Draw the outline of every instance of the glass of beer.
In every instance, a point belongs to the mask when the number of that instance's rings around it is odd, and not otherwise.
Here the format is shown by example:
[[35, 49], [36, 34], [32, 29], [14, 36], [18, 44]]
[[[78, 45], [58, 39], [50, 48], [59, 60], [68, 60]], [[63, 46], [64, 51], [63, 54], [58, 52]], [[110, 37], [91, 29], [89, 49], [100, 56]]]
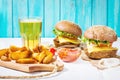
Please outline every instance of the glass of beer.
[[28, 48], [31, 49], [32, 49], [38, 45], [39, 45], [41, 41], [41, 37], [42, 25], [42, 20], [41, 19], [37, 19], [33, 18], [35, 19], [19, 19], [20, 33], [23, 41], [23, 45]]

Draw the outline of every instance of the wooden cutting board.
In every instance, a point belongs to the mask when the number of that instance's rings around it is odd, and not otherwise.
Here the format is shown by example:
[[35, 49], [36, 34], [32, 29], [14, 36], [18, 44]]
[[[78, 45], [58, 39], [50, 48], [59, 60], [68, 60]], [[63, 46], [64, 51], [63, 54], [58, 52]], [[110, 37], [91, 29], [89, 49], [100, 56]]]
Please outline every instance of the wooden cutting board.
[[57, 71], [59, 71], [63, 70], [64, 64], [57, 60], [54, 62], [50, 64], [22, 64], [16, 63], [13, 61], [1, 61], [0, 59], [0, 66], [8, 68], [15, 70], [26, 72], [29, 72], [27, 73], [32, 72], [40, 71], [44, 72], [42, 71], [51, 72], [54, 68], [56, 63], [57, 67]]

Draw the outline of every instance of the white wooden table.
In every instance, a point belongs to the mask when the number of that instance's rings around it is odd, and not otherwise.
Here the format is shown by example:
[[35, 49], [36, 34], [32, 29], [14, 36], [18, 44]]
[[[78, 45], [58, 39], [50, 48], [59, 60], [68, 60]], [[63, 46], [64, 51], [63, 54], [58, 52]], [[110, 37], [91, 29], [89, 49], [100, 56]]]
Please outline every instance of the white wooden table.
[[[79, 58], [77, 61], [71, 63], [67, 63], [63, 62], [64, 64], [64, 70], [53, 75], [53, 76], [42, 78], [39, 80], [120, 80], [120, 67], [112, 68], [103, 70], [99, 70], [95, 67], [90, 64], [90, 63]], [[20, 46], [22, 45], [21, 38], [0, 38], [0, 49], [8, 47], [11, 45], [16, 45]], [[38, 74], [41, 72], [33, 73], [26, 73], [13, 70], [1, 67], [0, 68], [0, 75], [31, 75]], [[47, 44], [52, 44], [53, 42], [52, 43], [53, 38], [42, 38], [41, 40], [42, 44], [49, 45]], [[119, 48], [118, 53], [120, 56], [120, 39], [119, 39], [112, 45], [117, 47]]]

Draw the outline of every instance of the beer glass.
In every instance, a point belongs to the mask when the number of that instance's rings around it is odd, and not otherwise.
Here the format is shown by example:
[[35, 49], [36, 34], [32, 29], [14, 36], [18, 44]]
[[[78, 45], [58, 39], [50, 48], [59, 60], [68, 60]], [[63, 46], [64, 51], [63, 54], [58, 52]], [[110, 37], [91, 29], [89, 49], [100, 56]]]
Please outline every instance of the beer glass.
[[19, 19], [19, 23], [21, 38], [22, 36], [23, 45], [28, 48], [31, 49], [32, 49], [38, 45], [39, 45], [41, 41], [41, 37], [42, 25], [42, 20], [41, 19], [37, 19], [33, 18], [34, 19]]

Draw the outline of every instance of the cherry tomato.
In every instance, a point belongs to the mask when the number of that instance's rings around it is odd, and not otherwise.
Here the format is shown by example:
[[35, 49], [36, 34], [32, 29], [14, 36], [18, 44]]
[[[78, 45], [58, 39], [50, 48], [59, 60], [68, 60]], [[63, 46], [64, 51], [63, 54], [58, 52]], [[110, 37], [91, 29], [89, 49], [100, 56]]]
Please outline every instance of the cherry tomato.
[[56, 49], [54, 48], [50, 48], [50, 52], [54, 55], [55, 55]]

